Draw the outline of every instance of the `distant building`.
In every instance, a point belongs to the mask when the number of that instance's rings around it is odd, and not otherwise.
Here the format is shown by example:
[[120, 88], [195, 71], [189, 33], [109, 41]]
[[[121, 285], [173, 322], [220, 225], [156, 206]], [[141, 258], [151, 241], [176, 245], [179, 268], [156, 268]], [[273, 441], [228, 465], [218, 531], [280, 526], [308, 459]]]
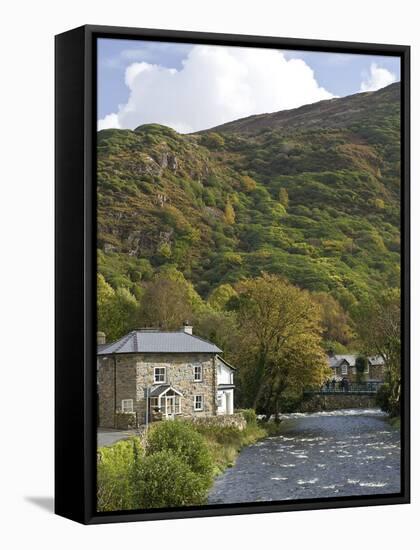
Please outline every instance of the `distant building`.
[[[347, 355], [333, 355], [328, 357], [329, 364], [332, 370], [331, 375], [331, 379], [341, 380], [342, 379], [346, 379], [350, 382], [355, 382], [359, 379], [356, 367], [356, 360], [359, 355], [355, 354], [349, 354]], [[371, 356], [367, 358], [367, 363], [366, 368], [361, 377], [364, 382], [383, 382], [385, 378], [385, 364], [383, 358], [380, 356]]]
[[121, 417], [135, 418], [135, 425], [141, 425], [145, 422], [178, 417], [211, 416], [234, 413], [234, 383], [233, 376], [235, 369], [220, 356], [222, 352], [215, 344], [192, 334], [192, 327], [187, 325], [178, 331], [166, 331], [151, 329], [143, 329], [133, 331], [113, 343], [106, 344], [103, 333], [98, 333], [97, 363], [98, 401], [98, 420], [101, 427], [121, 427]]

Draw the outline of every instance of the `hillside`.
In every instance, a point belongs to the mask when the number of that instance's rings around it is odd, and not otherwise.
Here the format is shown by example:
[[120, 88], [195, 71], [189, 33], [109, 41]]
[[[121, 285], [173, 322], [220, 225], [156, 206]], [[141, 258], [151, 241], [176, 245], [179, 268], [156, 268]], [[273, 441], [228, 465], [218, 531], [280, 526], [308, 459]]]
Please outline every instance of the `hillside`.
[[400, 103], [400, 85], [395, 84], [378, 91], [325, 101], [291, 110], [245, 118], [198, 134], [182, 135], [166, 127], [152, 124], [141, 126], [135, 130], [102, 130], [98, 134], [98, 269], [114, 288], [125, 287], [133, 292], [165, 265], [175, 265], [205, 298], [219, 284], [259, 274], [262, 270], [283, 275], [292, 282], [310, 290], [331, 292], [347, 308], [365, 295], [399, 283]]

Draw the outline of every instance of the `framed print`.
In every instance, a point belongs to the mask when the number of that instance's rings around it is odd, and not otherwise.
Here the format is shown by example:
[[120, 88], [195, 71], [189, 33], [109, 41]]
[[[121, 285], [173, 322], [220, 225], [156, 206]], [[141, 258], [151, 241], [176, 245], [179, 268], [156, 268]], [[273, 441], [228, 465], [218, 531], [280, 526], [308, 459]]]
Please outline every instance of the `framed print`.
[[140, 29], [85, 26], [56, 36], [56, 513], [85, 524], [202, 516], [409, 503], [409, 46], [400, 46]]

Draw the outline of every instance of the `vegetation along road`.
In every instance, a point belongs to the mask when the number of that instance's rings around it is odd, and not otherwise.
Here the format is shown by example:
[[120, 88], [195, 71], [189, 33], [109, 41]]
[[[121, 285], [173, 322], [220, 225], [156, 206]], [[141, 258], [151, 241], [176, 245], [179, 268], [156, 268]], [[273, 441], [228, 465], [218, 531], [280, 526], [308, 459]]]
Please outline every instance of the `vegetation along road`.
[[400, 431], [389, 424], [386, 415], [375, 409], [363, 410], [345, 410], [320, 413], [283, 415], [281, 435], [270, 437], [244, 449], [233, 467], [217, 478], [209, 496], [209, 503], [214, 504], [299, 499], [393, 493], [400, 491]]

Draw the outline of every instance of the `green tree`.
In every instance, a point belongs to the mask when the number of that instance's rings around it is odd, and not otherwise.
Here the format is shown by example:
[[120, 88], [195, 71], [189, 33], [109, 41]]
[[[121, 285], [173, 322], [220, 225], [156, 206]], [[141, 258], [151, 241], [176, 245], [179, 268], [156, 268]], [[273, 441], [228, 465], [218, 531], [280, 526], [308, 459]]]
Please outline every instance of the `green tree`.
[[368, 361], [367, 357], [365, 356], [358, 356], [355, 361], [356, 373], [358, 382], [361, 382], [362, 380], [367, 367]]
[[248, 193], [253, 191], [256, 189], [257, 185], [256, 181], [254, 179], [247, 175], [243, 175], [240, 179], [242, 189], [246, 192]]
[[216, 310], [223, 310], [231, 298], [237, 297], [237, 293], [231, 285], [226, 283], [227, 284], [222, 284], [215, 288], [211, 293], [208, 300], [209, 304]]
[[206, 308], [193, 316], [194, 333], [212, 342], [222, 349], [225, 357], [229, 360], [236, 350], [241, 344], [239, 338], [238, 329], [236, 321], [236, 312], [215, 311], [210, 308]]
[[321, 329], [319, 309], [308, 293], [292, 285], [282, 278], [274, 275], [265, 274], [255, 279], [249, 279], [238, 285], [240, 296], [239, 303], [238, 318], [242, 339], [242, 345], [239, 360], [241, 380], [247, 385], [248, 403], [254, 408], [267, 415], [275, 414], [277, 416], [281, 409], [283, 400], [288, 393], [297, 396], [301, 394], [305, 388], [320, 386], [328, 376], [329, 369], [321, 343]]
[[185, 321], [191, 318], [192, 310], [187, 286], [181, 282], [160, 276], [147, 286], [142, 300], [141, 319], [146, 326], [159, 327], [166, 330], [171, 329], [179, 329]]
[[139, 312], [139, 305], [135, 297], [125, 288], [118, 288], [115, 290], [107, 283], [102, 275], [98, 273], [97, 280], [97, 299], [98, 321], [98, 330], [104, 332], [109, 341], [117, 339], [135, 327]]
[[224, 217], [225, 221], [228, 225], [232, 225], [235, 223], [235, 219], [236, 215], [235, 216], [235, 211], [230, 201], [228, 200], [225, 207]]
[[393, 415], [399, 414], [400, 408], [401, 386], [401, 298], [399, 289], [390, 289], [382, 292], [377, 296], [366, 300], [360, 304], [354, 314], [357, 326], [357, 330], [360, 342], [366, 353], [381, 356], [385, 363], [388, 396], [386, 398], [388, 405], [388, 411]]
[[325, 292], [319, 292], [317, 293], [313, 293], [312, 298], [320, 307], [321, 319], [321, 324], [323, 328], [323, 335], [324, 339], [334, 342], [338, 342], [345, 346], [349, 345], [354, 337], [353, 330], [351, 326], [351, 319], [350, 317], [341, 305], [332, 295]]
[[203, 144], [207, 147], [211, 149], [215, 149], [217, 150], [223, 148], [223, 147], [225, 143], [225, 139], [219, 134], [215, 132], [212, 132], [202, 135], [201, 140]]
[[286, 188], [282, 187], [279, 191], [279, 201], [284, 207], [287, 211], [287, 209], [289, 205], [289, 197], [288, 192]]
[[109, 338], [109, 334], [112, 324], [112, 304], [115, 297], [115, 291], [106, 281], [102, 274], [97, 274], [97, 308], [98, 330], [104, 332]]

